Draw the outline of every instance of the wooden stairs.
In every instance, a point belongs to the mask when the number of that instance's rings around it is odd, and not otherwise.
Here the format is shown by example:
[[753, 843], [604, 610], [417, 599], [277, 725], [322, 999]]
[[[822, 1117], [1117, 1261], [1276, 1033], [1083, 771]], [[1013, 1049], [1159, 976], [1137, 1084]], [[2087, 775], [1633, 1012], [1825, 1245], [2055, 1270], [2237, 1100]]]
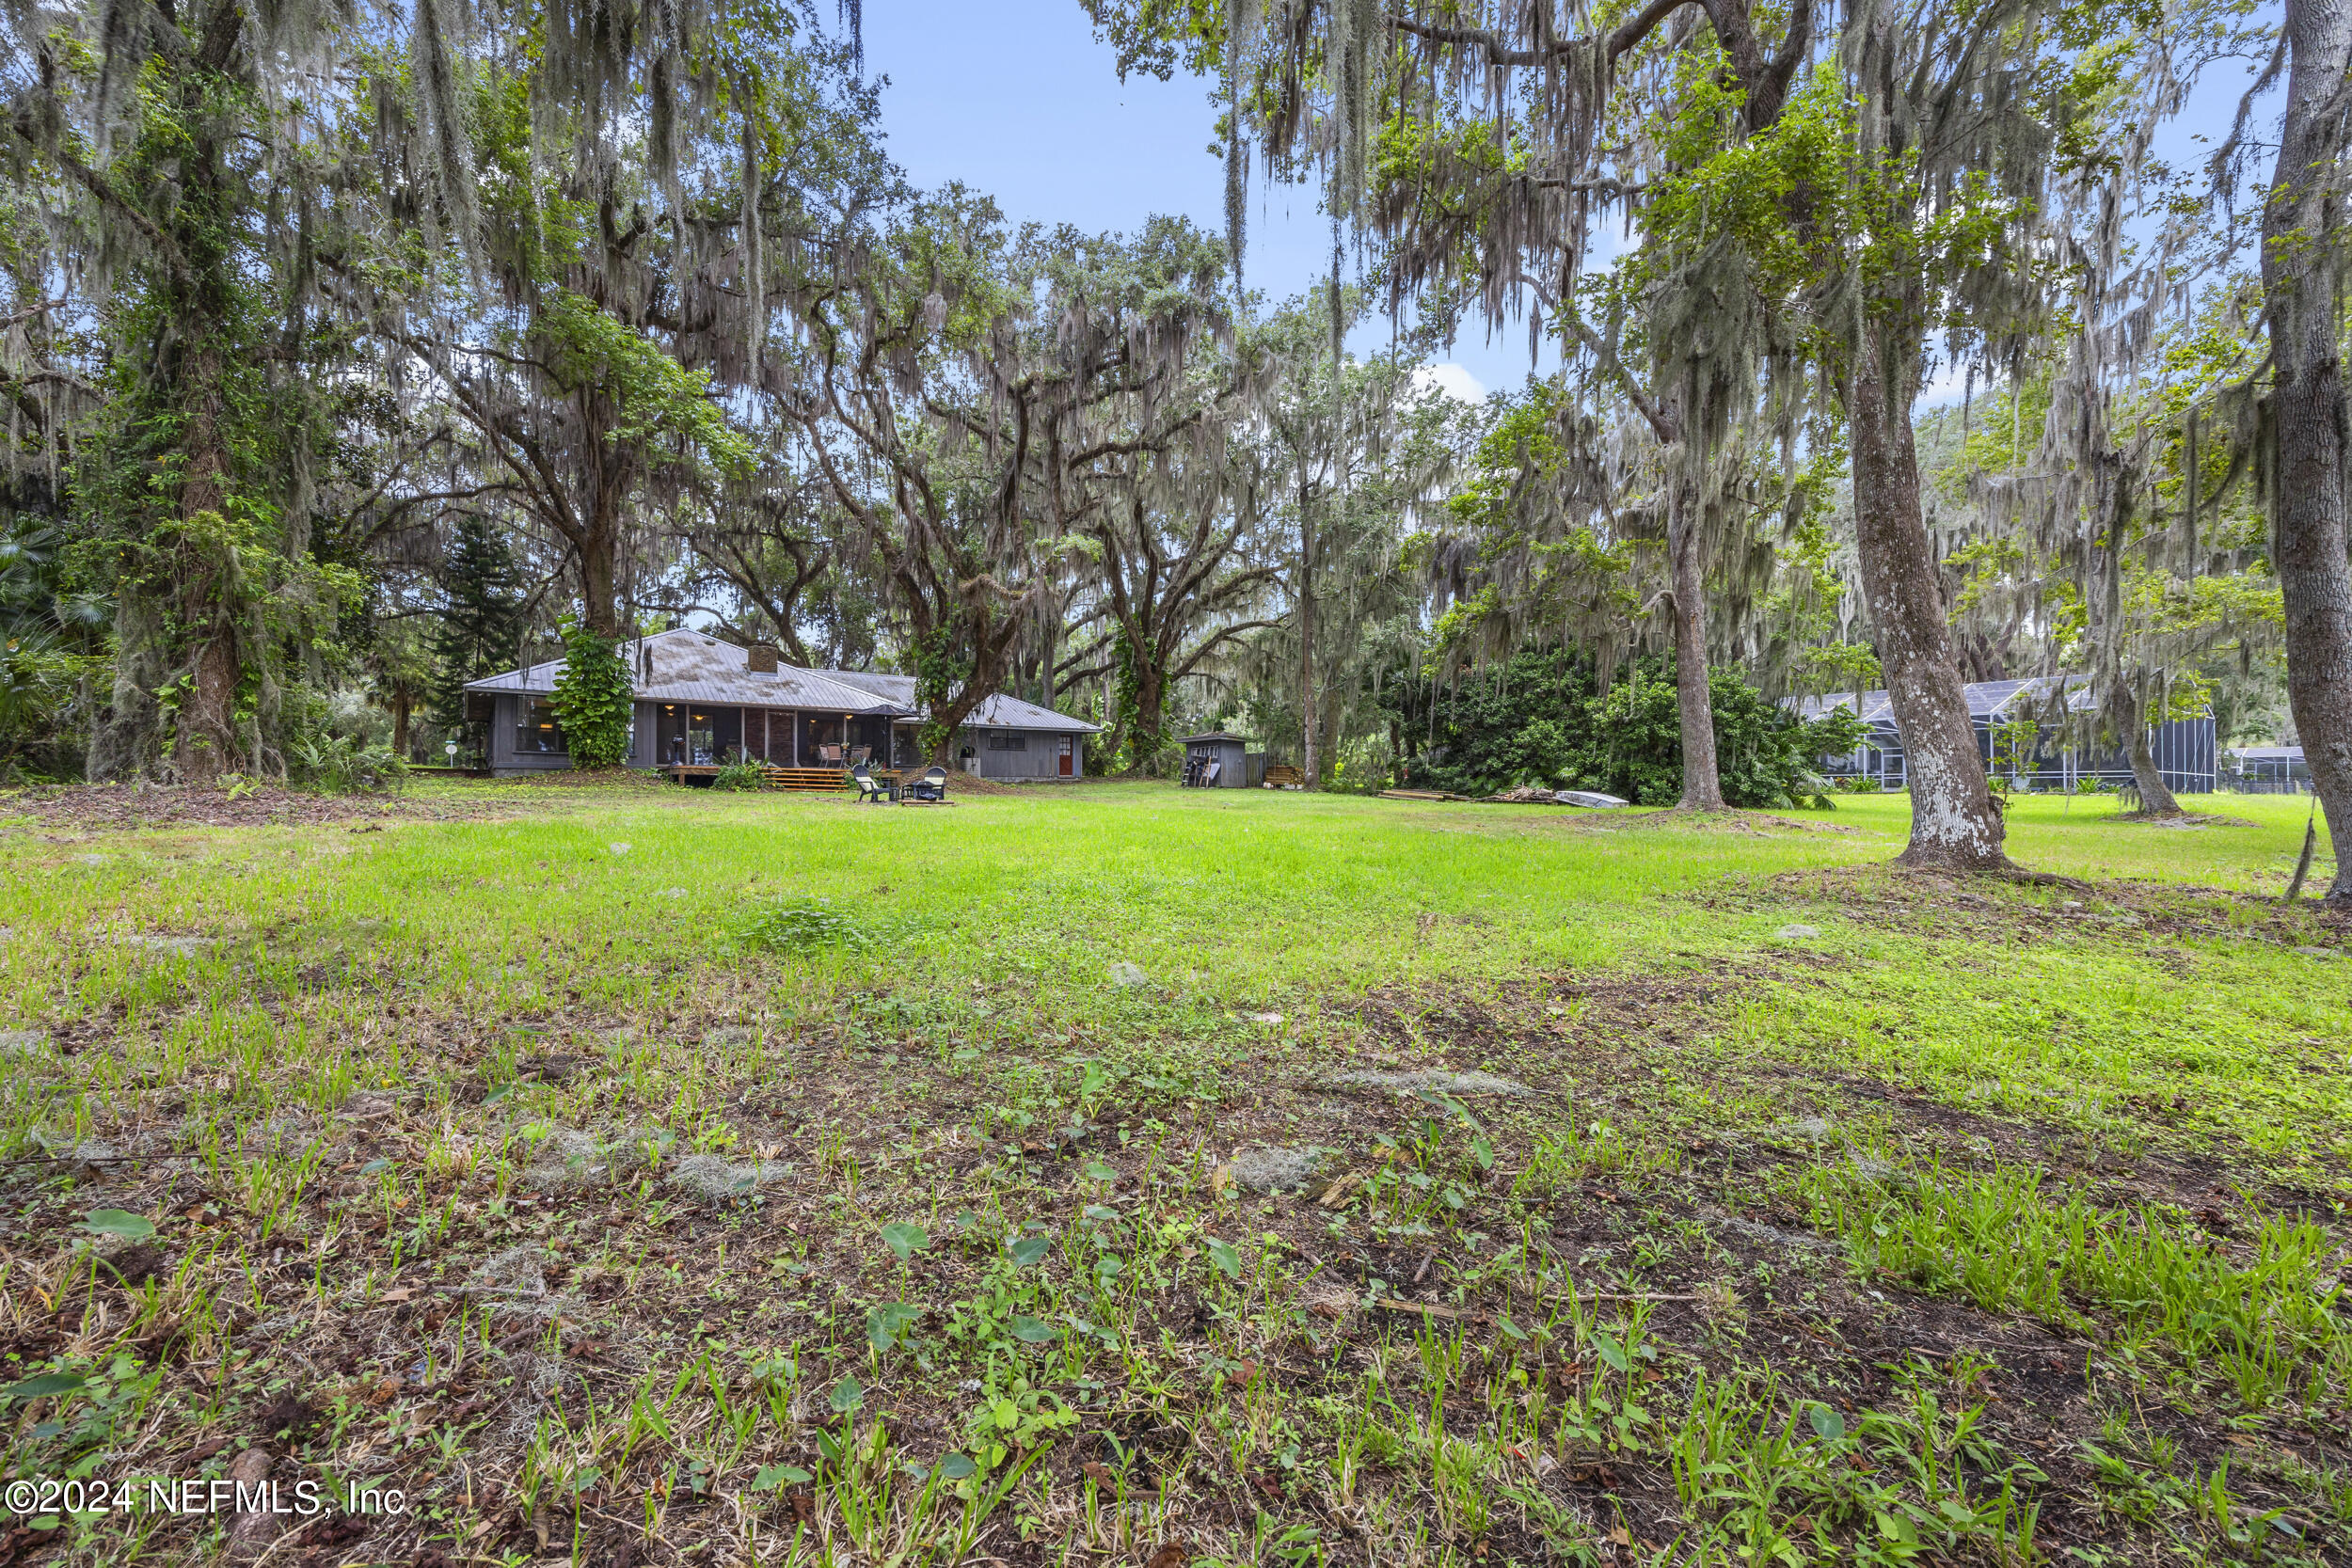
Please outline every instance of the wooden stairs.
[[762, 770], [768, 787], [780, 790], [839, 793], [847, 787], [848, 773], [840, 768], [795, 768], [770, 766]]

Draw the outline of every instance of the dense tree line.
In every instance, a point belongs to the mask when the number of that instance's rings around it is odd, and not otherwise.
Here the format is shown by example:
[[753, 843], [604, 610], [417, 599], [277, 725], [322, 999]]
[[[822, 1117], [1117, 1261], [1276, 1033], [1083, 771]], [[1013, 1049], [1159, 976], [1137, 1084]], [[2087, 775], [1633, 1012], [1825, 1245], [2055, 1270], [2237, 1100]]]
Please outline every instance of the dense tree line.
[[[2169, 805], [2142, 737], [2164, 715], [2213, 704], [2241, 734], [2299, 733], [2332, 823], [2352, 832], [2352, 579], [2345, 563], [2339, 212], [2348, 23], [2338, 8], [2294, 0], [2280, 24], [2220, 2], [1658, 1], [1599, 24], [1549, 0], [1087, 0], [1124, 69], [1210, 78], [1229, 167], [1226, 233], [1167, 217], [1124, 236], [1007, 222], [983, 192], [912, 189], [880, 149], [878, 92], [831, 18], [785, 0], [573, 8], [564, 0], [407, 0], [357, 8], [110, 3], [11, 12], [0, 370], [9, 404], [9, 466], [0, 501], [0, 764], [20, 774], [207, 784], [227, 775], [352, 777], [372, 748], [413, 758], [480, 741], [458, 688], [485, 672], [689, 620], [810, 663], [911, 673], [934, 752], [981, 701], [1004, 690], [1104, 721], [1102, 766], [1159, 771], [1184, 725], [1244, 724], [1321, 785], [1599, 782], [1700, 809], [1781, 798], [1756, 760], [1792, 742], [1778, 699], [1885, 686], [1907, 737], [1916, 863], [2002, 866], [2002, 820], [1961, 697], [1963, 679], [2066, 673], [2096, 695], [2049, 722], [2132, 754], [2152, 809]], [[1289, 301], [1248, 290], [1242, 243], [1252, 179], [1316, 180], [1335, 230], [1327, 283]], [[1456, 331], [1483, 321], [1555, 345], [1564, 368], [1473, 405], [1441, 395], [1426, 370]], [[2173, 168], [2155, 150], [2201, 72], [2253, 66], [2259, 92], [2211, 167]], [[1347, 353], [1348, 333], [1375, 314], [1397, 324], [1385, 354]], [[2260, 168], [2259, 110], [2284, 102], [2276, 168]]]

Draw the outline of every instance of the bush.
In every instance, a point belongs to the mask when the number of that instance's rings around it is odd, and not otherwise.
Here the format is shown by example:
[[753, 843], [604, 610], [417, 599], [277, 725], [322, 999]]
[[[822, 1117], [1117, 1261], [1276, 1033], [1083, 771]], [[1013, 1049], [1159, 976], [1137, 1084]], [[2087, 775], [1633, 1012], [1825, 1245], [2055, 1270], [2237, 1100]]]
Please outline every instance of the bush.
[[739, 751], [718, 769], [712, 780], [712, 788], [725, 790], [747, 791], [763, 789], [766, 785], [766, 777], [763, 765]]
[[[1605, 694], [1595, 698], [1581, 657], [1549, 650], [1521, 655], [1439, 702], [1439, 745], [1406, 764], [1410, 784], [1470, 794], [1493, 793], [1522, 784], [1602, 790], [1645, 805], [1672, 805], [1682, 793], [1678, 696], [1667, 660], [1643, 659]], [[1801, 799], [1825, 800], [1828, 787], [1816, 772], [1820, 757], [1852, 750], [1865, 733], [1859, 721], [1841, 708], [1810, 724], [1756, 689], [1737, 667], [1711, 671], [1710, 691], [1721, 782], [1727, 803], [1742, 807], [1788, 807]]]
[[291, 737], [284, 752], [290, 783], [331, 793], [380, 793], [396, 787], [406, 778], [407, 765], [387, 747], [368, 745], [351, 736], [314, 732]]
[[[1852, 751], [1864, 732], [1859, 721], [1842, 708], [1810, 723], [1756, 690], [1739, 669], [1719, 667], [1710, 671], [1710, 697], [1720, 780], [1725, 802], [1736, 807], [1789, 807], [1800, 800], [1825, 800], [1827, 786], [1816, 771], [1820, 757]], [[1677, 688], [1661, 671], [1636, 685], [1633, 679], [1613, 689], [1607, 699], [1592, 705], [1591, 739], [1579, 769], [1584, 787], [1606, 790], [1647, 805], [1673, 805], [1681, 794], [1680, 724]]]
[[615, 641], [602, 638], [578, 621], [566, 621], [562, 627], [566, 661], [550, 696], [573, 767], [580, 768], [608, 768], [619, 766], [627, 756], [634, 694], [628, 673]]

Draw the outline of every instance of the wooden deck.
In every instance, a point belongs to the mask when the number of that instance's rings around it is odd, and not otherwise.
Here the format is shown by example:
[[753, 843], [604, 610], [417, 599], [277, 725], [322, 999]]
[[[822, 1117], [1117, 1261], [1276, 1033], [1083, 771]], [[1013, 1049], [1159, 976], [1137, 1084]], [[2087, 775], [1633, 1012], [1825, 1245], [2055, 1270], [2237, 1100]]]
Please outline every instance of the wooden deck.
[[[775, 790], [838, 793], [853, 787], [849, 769], [837, 766], [794, 768], [770, 765], [761, 769], [766, 787]], [[671, 764], [656, 770], [680, 784], [694, 778], [714, 778], [720, 771], [718, 765], [691, 765]], [[897, 781], [899, 770], [876, 768], [870, 770], [877, 781], [887, 784]]]

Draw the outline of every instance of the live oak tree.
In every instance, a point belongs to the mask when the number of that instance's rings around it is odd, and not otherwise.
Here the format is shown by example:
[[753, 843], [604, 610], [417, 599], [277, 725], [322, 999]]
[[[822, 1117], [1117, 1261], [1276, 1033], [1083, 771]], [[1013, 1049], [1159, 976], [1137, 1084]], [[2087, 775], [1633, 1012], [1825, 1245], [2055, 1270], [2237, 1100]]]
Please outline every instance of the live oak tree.
[[2338, 866], [2326, 900], [2333, 908], [2352, 909], [2352, 564], [2347, 562], [2346, 441], [2352, 420], [2342, 363], [2342, 309], [2345, 292], [2344, 217], [2348, 99], [2352, 99], [2352, 7], [2344, 0], [2286, 0], [2280, 52], [2265, 80], [2284, 63], [2286, 98], [2276, 166], [2262, 210], [2261, 269], [2272, 363], [2267, 463], [2277, 563], [2282, 594], [2290, 702], [2316, 793], [2327, 814]]
[[1217, 285], [1223, 252], [1161, 227], [1132, 244], [1064, 230], [1009, 233], [992, 203], [953, 188], [909, 204], [850, 265], [808, 280], [791, 296], [803, 343], [783, 407], [808, 432], [807, 450], [876, 561], [926, 716], [923, 747], [941, 758], [970, 712], [1003, 688], [1047, 608], [1063, 604], [1071, 564], [1102, 549], [1102, 514], [1147, 490], [1152, 457], [1201, 438], [1186, 382], [1197, 354], [1230, 332]]
[[282, 773], [288, 688], [315, 673], [305, 665], [359, 594], [354, 570], [313, 550], [313, 530], [353, 481], [333, 441], [335, 383], [352, 370], [349, 338], [312, 287], [319, 249], [364, 245], [340, 188], [346, 165], [332, 135], [336, 74], [366, 40], [413, 26], [406, 12], [359, 17], [335, 7], [252, 7], [244, 0], [195, 0], [179, 6], [17, 7], [1, 89], [8, 117], [6, 175], [19, 210], [40, 213], [40, 264], [64, 291], [39, 307], [54, 355], [40, 372], [48, 388], [74, 388], [78, 400], [35, 399], [48, 450], [73, 453], [62, 474], [78, 574], [114, 600], [115, 668], [106, 704], [92, 727], [87, 765], [93, 777], [156, 777], [202, 784], [230, 772]]
[[[1165, 715], [1171, 688], [1198, 673], [1236, 640], [1274, 625], [1269, 591], [1281, 573], [1272, 549], [1269, 484], [1254, 432], [1272, 389], [1291, 369], [1274, 335], [1255, 328], [1229, 331], [1219, 316], [1208, 331], [1190, 333], [1152, 380], [1100, 409], [1104, 437], [1068, 479], [1070, 509], [1093, 545], [1088, 609], [1071, 631], [1078, 644], [1055, 668], [1064, 683], [1111, 676], [1115, 688], [1108, 732], [1099, 747], [1107, 762], [1133, 771], [1153, 765], [1167, 746]], [[1127, 332], [1173, 304], [1188, 309], [1214, 289], [1228, 261], [1223, 243], [1181, 220], [1155, 217], [1134, 240], [1094, 246], [1070, 280], [1061, 331]]]
[[565, 5], [514, 0], [486, 14], [433, 123], [464, 146], [466, 221], [437, 227], [389, 173], [379, 195], [388, 223], [405, 215], [435, 267], [387, 290], [382, 271], [344, 282], [409, 374], [455, 413], [471, 439], [465, 474], [430, 500], [501, 504], [563, 552], [588, 627], [610, 640], [629, 633], [635, 578], [660, 573], [656, 523], [690, 497], [729, 502], [758, 491], [755, 434], [741, 424], [775, 372], [767, 353], [789, 280], [809, 248], [832, 244], [850, 215], [894, 188], [896, 178], [871, 135], [874, 94], [852, 76], [847, 50], [818, 40], [805, 9], [755, 0], [705, 8], [647, 5], [576, 18]]

